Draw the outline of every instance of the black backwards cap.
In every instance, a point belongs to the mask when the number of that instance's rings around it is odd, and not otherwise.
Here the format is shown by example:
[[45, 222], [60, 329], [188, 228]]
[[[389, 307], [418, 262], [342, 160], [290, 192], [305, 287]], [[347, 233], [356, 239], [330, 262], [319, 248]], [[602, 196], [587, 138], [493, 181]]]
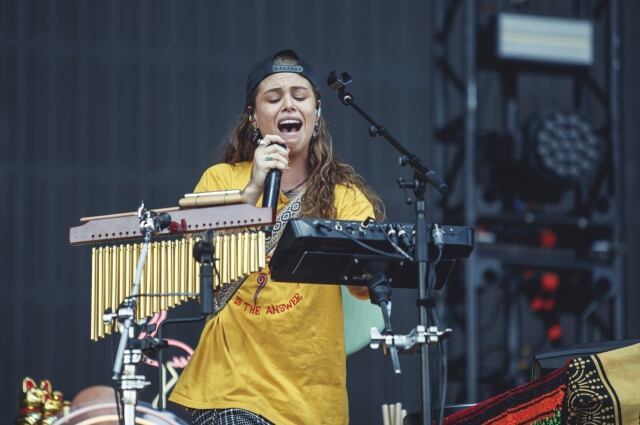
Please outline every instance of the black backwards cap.
[[[254, 65], [249, 72], [246, 85], [246, 99], [248, 101], [251, 94], [264, 78], [276, 73], [297, 73], [306, 78], [314, 87], [318, 87], [314, 73], [310, 65], [305, 62], [293, 49], [285, 49], [266, 57]], [[274, 59], [279, 56], [289, 56], [295, 59], [298, 63], [294, 65], [274, 64]]]

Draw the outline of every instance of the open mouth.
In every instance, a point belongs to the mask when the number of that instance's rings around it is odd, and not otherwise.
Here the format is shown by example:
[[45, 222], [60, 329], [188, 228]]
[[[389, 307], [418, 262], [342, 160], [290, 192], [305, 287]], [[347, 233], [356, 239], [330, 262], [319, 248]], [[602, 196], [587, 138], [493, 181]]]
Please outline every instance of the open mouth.
[[286, 119], [278, 122], [278, 128], [281, 133], [297, 133], [301, 129], [302, 125], [302, 121], [295, 119]]

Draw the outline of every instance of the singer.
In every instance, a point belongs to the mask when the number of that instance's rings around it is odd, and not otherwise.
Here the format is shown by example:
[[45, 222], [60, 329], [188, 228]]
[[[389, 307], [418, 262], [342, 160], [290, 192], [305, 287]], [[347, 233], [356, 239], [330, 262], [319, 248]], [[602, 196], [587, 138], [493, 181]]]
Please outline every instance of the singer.
[[[169, 399], [190, 409], [194, 424], [277, 424], [282, 425], [319, 424], [347, 424], [349, 415], [346, 388], [346, 362], [344, 349], [342, 299], [339, 285], [271, 282], [268, 270], [248, 276], [223, 309], [206, 324], [195, 352]], [[380, 200], [353, 168], [334, 156], [331, 137], [321, 113], [321, 101], [316, 78], [311, 67], [292, 50], [283, 50], [267, 57], [253, 66], [248, 75], [244, 110], [229, 135], [224, 154], [224, 162], [207, 169], [196, 186], [195, 192], [242, 188], [246, 201], [260, 206], [263, 194], [276, 193], [275, 199], [264, 199], [266, 204], [278, 207], [280, 222], [297, 216], [360, 220], [373, 216], [382, 220], [383, 208]], [[366, 289], [351, 288], [352, 295], [361, 298], [367, 296]], [[282, 227], [275, 225], [272, 238], [278, 238]]]

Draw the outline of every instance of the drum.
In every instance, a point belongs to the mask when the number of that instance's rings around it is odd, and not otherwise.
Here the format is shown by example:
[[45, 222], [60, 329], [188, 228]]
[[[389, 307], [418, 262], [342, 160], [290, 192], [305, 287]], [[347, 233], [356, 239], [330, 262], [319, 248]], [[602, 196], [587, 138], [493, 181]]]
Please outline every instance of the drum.
[[[115, 396], [113, 388], [106, 386], [93, 386], [85, 389], [76, 395], [71, 404], [71, 413], [57, 420], [53, 425], [118, 425], [117, 408], [115, 402]], [[188, 424], [169, 411], [155, 411], [148, 403], [140, 402], [136, 407], [136, 418], [135, 423], [141, 425], [186, 425]]]
[[[108, 402], [89, 405], [73, 410], [70, 414], [59, 419], [53, 425], [118, 425], [117, 410], [114, 402]], [[135, 423], [141, 425], [186, 425], [188, 424], [170, 412], [164, 411], [160, 412], [153, 409], [144, 403], [141, 403], [136, 406], [136, 418]]]

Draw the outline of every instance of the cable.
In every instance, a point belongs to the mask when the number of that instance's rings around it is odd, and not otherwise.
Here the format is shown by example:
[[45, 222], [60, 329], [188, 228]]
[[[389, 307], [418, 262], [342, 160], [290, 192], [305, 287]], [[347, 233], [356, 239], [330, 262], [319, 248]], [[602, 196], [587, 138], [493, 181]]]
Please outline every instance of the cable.
[[[438, 411], [439, 419], [438, 424], [442, 424], [444, 414], [444, 410], [446, 401], [447, 381], [448, 370], [447, 365], [447, 340], [441, 340], [438, 344], [438, 353], [440, 357], [440, 367], [436, 369], [438, 372], [438, 379], [435, 386], [437, 389], [439, 386], [439, 397], [434, 397], [438, 402], [439, 407]], [[432, 307], [429, 311], [431, 316], [432, 321], [437, 328], [440, 329], [440, 323], [436, 308]], [[438, 366], [437, 361], [433, 362]]]
[[442, 383], [442, 394], [441, 403], [440, 407], [441, 407], [439, 420], [439, 424], [442, 424], [443, 420], [443, 415], [446, 401], [447, 385], [448, 376], [447, 353], [447, 346], [448, 344], [446, 340], [441, 342], [441, 349], [442, 371], [443, 376]]
[[432, 267], [435, 267], [441, 260], [443, 256], [443, 249], [439, 249], [438, 252], [436, 259], [432, 263]]
[[124, 418], [121, 411], [120, 400], [120, 392], [115, 381], [113, 383], [115, 398], [117, 414], [118, 421], [119, 425], [124, 425]]
[[[438, 349], [440, 357], [440, 383], [439, 418], [439, 424], [442, 424], [446, 400], [447, 378], [447, 340], [444, 340], [439, 341]], [[440, 322], [437, 310], [434, 306], [432, 309], [432, 316], [433, 322], [438, 329], [440, 328]]]
[[[121, 407], [120, 402], [121, 398], [119, 389], [116, 381], [111, 381], [114, 389], [114, 393], [116, 406], [116, 411], [119, 425], [124, 425], [124, 418], [121, 411]], [[113, 357], [114, 347], [113, 342], [114, 344], [114, 338], [111, 338], [111, 364], [114, 364]]]
[[427, 284], [428, 282], [427, 289], [427, 299], [430, 299], [436, 284], [437, 275], [435, 271], [435, 268], [442, 258], [443, 250], [439, 250], [435, 261], [429, 263], [428, 279]]
[[[446, 399], [447, 381], [447, 349], [445, 339], [438, 342], [438, 350], [436, 350], [440, 358], [440, 368], [437, 368], [437, 361], [434, 361], [437, 370], [439, 371], [436, 386], [439, 387], [439, 399], [438, 420], [438, 424], [442, 424]], [[435, 271], [435, 267], [441, 260], [443, 253], [443, 249], [438, 249], [438, 254], [435, 260], [430, 263], [428, 277], [427, 300], [431, 299], [436, 282], [437, 276]], [[440, 329], [440, 323], [436, 307], [437, 306], [428, 307], [427, 313], [431, 316], [431, 319], [437, 329]], [[438, 397], [433, 397], [437, 400], [438, 400]]]
[[392, 240], [391, 237], [388, 232], [392, 230], [395, 234], [395, 231], [390, 223], [388, 226], [391, 226], [389, 231], [384, 231], [384, 229], [382, 229], [382, 225], [380, 224], [382, 232], [385, 236], [387, 240], [394, 249], [408, 260], [413, 262], [414, 258], [396, 244], [397, 243]]

